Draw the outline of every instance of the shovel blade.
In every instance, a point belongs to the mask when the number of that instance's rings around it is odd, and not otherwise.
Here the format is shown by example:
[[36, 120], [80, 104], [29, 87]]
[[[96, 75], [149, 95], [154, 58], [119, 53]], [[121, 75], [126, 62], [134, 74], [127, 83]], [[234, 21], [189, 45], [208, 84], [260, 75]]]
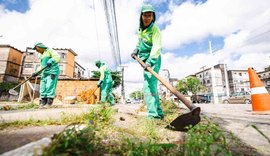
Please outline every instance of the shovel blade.
[[18, 95], [18, 92], [13, 89], [10, 89], [9, 92], [9, 94], [14, 95]]
[[185, 132], [188, 131], [188, 127], [191, 126], [193, 127], [194, 126], [200, 122], [201, 121], [200, 114], [200, 108], [198, 107], [194, 109], [190, 112], [179, 116], [170, 123], [166, 128], [173, 129], [171, 130], [181, 131]]

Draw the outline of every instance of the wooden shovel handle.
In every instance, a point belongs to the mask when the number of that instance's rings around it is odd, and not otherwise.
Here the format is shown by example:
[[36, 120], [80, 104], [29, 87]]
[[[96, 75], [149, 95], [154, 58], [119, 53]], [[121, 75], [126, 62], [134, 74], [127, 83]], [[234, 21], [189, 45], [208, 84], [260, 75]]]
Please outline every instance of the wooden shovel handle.
[[[198, 108], [194, 105], [188, 100], [179, 92], [170, 84], [167, 82], [154, 71], [151, 67], [147, 67], [146, 69], [153, 75], [168, 89], [178, 98], [191, 110], [196, 109], [194, 108]], [[135, 55], [132, 56], [143, 66], [146, 66], [146, 64]]]

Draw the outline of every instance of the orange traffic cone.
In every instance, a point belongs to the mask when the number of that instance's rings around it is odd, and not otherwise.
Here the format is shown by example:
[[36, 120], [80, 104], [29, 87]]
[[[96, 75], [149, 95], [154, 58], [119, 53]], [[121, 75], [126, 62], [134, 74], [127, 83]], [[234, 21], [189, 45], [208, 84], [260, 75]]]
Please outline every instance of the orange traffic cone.
[[267, 91], [264, 85], [258, 76], [253, 68], [248, 68], [248, 71], [250, 83], [251, 92], [252, 106], [252, 111], [262, 112], [269, 111], [270, 113], [270, 95]]

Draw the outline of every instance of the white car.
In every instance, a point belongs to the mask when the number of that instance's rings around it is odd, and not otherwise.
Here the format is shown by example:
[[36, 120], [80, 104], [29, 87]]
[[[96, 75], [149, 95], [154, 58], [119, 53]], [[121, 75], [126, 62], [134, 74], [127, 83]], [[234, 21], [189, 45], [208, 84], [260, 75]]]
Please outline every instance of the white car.
[[226, 104], [251, 104], [251, 96], [250, 92], [245, 92], [247, 91], [243, 92], [234, 93], [228, 97], [223, 100], [223, 103]]

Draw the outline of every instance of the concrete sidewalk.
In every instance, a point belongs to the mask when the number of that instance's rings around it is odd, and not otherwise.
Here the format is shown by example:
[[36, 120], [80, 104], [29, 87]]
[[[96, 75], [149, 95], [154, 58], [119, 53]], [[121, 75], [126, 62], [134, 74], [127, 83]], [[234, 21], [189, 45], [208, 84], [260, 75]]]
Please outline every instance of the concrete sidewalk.
[[20, 120], [27, 120], [31, 119], [36, 120], [58, 119], [63, 115], [74, 114], [78, 114], [89, 111], [89, 108], [98, 106], [96, 105], [89, 105], [83, 104], [85, 105], [79, 104], [81, 105], [53, 105], [56, 106], [62, 106], [58, 108], [39, 109], [21, 110], [1, 111], [0, 112], [0, 123], [3, 122], [10, 122]]
[[[195, 106], [201, 107], [202, 113], [214, 121], [219, 123], [223, 127], [232, 133], [242, 141], [248, 145], [254, 148], [260, 153], [264, 155], [270, 155], [270, 114], [254, 114], [252, 111], [252, 105], [248, 104], [198, 104]], [[181, 107], [186, 108], [182, 104]]]

